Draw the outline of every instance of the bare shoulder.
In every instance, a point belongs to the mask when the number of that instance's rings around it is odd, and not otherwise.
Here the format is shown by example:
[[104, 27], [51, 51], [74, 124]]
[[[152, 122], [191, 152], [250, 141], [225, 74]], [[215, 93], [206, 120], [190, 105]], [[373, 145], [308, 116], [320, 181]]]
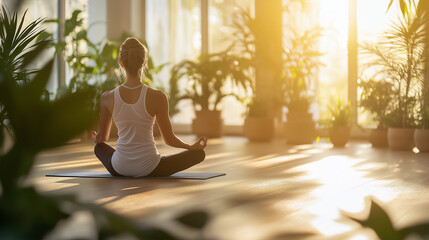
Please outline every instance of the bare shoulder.
[[148, 95], [149, 97], [157, 102], [165, 102], [167, 99], [167, 95], [163, 92], [159, 90], [155, 89], [149, 87], [148, 90]]
[[148, 102], [151, 104], [147, 105], [146, 104], [149, 113], [153, 116], [154, 115], [158, 115], [165, 112], [168, 112], [168, 104], [167, 95], [163, 92], [159, 90], [148, 88], [147, 94]]
[[112, 90], [106, 91], [102, 94], [101, 99], [101, 100], [100, 104], [106, 106], [108, 106], [113, 105], [114, 101], [114, 89]]

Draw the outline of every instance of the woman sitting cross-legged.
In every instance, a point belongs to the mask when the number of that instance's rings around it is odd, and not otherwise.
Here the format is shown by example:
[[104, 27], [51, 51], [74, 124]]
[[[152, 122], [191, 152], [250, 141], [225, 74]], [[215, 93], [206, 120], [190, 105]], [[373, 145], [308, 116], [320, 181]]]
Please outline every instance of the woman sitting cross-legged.
[[[186, 169], [203, 161], [205, 157], [204, 149], [207, 143], [207, 137], [202, 137], [192, 145], [185, 143], [174, 134], [168, 114], [168, 100], [166, 94], [160, 91], [150, 88], [141, 82], [141, 77], [147, 62], [147, 50], [136, 38], [127, 38], [121, 46], [119, 58], [120, 65], [126, 70], [126, 81], [113, 90], [104, 92], [100, 102], [100, 124], [98, 132], [93, 131], [91, 135], [92, 141], [96, 143], [94, 151], [96, 156], [113, 176], [132, 176], [136, 177], [143, 176], [168, 176]], [[174, 147], [188, 149], [180, 153], [163, 157], [158, 153], [153, 135], [153, 129], [155, 117], [165, 143]], [[119, 137], [115, 149], [105, 143], [109, 137], [112, 118], [118, 129]]]

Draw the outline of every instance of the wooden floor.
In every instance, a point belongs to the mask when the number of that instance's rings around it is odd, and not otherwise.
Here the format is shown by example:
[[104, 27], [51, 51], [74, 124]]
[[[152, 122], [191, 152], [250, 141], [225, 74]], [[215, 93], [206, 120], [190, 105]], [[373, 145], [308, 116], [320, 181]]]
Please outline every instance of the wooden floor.
[[[289, 146], [281, 138], [268, 143], [251, 143], [240, 137], [224, 137], [220, 139], [210, 139], [206, 150], [207, 156], [204, 162], [187, 171], [198, 172], [225, 172], [226, 176], [203, 181], [187, 180], [98, 179], [58, 178], [46, 178], [44, 174], [78, 170], [104, 170], [102, 164], [93, 156], [93, 143], [81, 143], [71, 144], [39, 155], [30, 181], [44, 194], [76, 194], [81, 201], [96, 203], [142, 224], [158, 225], [167, 229], [176, 228], [180, 234], [188, 234], [188, 230], [176, 225], [171, 219], [187, 211], [199, 209], [208, 211], [211, 215], [211, 219], [204, 231], [204, 237], [212, 239], [347, 239], [355, 240], [378, 239], [371, 230], [362, 228], [341, 214], [345, 212], [358, 216], [364, 216], [368, 197], [374, 197], [388, 211], [397, 228], [423, 221], [429, 221], [429, 153], [397, 152], [384, 149], [373, 149], [367, 142], [353, 142], [348, 144], [347, 148], [339, 149], [334, 148], [328, 143], [318, 143], [311, 145]], [[174, 153], [178, 150], [166, 146], [158, 139], [159, 152], [164, 155]], [[193, 136], [180, 136], [186, 140], [193, 141]]]

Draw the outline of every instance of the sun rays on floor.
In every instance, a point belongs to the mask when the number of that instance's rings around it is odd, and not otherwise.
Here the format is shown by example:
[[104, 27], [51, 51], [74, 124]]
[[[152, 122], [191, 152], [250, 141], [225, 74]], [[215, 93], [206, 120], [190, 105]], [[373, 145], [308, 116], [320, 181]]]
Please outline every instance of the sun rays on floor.
[[[211, 140], [206, 150], [206, 161], [187, 171], [194, 172], [226, 172], [227, 176], [203, 181], [120, 179], [98, 179], [44, 178], [45, 174], [54, 172], [80, 170], [103, 170], [103, 167], [93, 155], [92, 151], [93, 145], [89, 143], [74, 144], [44, 153], [39, 156], [34, 170], [28, 182], [36, 185], [39, 191], [49, 194], [76, 194], [81, 201], [92, 202], [143, 223], [157, 224], [166, 228], [171, 228], [171, 218], [192, 209], [201, 209], [210, 213], [211, 219], [204, 234], [211, 238], [222, 239], [349, 239], [355, 240], [377, 239], [371, 230], [362, 228], [348, 219], [346, 215], [365, 217], [370, 196], [384, 204], [394, 220], [401, 226], [428, 219], [419, 212], [419, 208], [429, 208], [425, 200], [429, 195], [429, 188], [425, 187], [428, 179], [429, 165], [425, 161], [427, 154], [406, 152], [396, 152], [371, 148], [367, 143], [353, 142], [343, 149], [333, 147], [327, 143], [316, 143], [312, 145], [287, 146], [283, 140], [276, 140], [269, 143], [251, 143], [240, 137], [226, 137]], [[160, 154], [170, 154], [178, 151], [164, 145], [158, 140]], [[182, 136], [186, 139], [193, 136]], [[410, 198], [415, 205], [409, 203]]]

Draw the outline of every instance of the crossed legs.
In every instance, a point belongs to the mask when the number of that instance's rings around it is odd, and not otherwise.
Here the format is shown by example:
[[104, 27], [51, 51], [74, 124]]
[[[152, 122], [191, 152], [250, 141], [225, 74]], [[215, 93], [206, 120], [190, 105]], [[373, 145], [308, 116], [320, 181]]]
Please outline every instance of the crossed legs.
[[[187, 150], [180, 153], [175, 154], [161, 157], [160, 162], [156, 168], [149, 174], [146, 176], [155, 177], [169, 176], [171, 175], [189, 168], [201, 162], [205, 159], [205, 154], [204, 150]], [[115, 171], [111, 163], [111, 159], [115, 149], [105, 143], [99, 143], [95, 145], [94, 152], [97, 157], [102, 163], [112, 176], [122, 176]]]
[[175, 154], [161, 157], [159, 165], [147, 176], [157, 177], [155, 176], [169, 176], [175, 173], [182, 171], [191, 167], [201, 162], [205, 159], [205, 154], [204, 150], [187, 150], [180, 153]]

